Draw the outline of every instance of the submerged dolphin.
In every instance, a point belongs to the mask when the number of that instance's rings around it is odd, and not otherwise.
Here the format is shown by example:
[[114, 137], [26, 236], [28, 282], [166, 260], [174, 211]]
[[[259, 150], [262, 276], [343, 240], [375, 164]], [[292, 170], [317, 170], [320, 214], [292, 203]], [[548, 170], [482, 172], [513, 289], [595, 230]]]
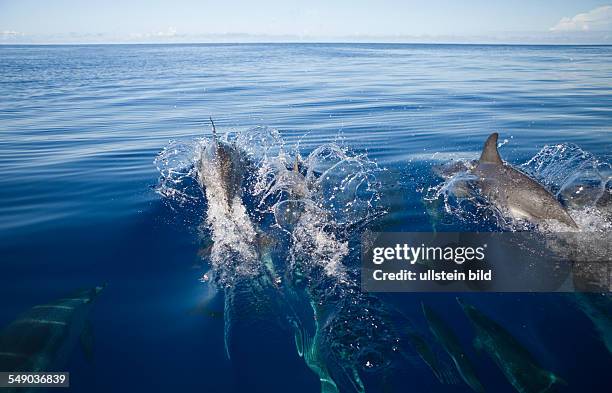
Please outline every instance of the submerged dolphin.
[[485, 351], [493, 360], [516, 390], [520, 393], [542, 393], [551, 391], [554, 385], [565, 382], [554, 374], [541, 368], [531, 354], [508, 332], [500, 325], [485, 315], [473, 306], [468, 304], [457, 298], [463, 310], [474, 326], [477, 335], [474, 341], [474, 346], [478, 349]]
[[[303, 358], [308, 368], [319, 378], [320, 384], [320, 393], [339, 393], [340, 391], [336, 382], [333, 377], [327, 363], [326, 358], [321, 352], [323, 338], [323, 334], [321, 330], [321, 324], [325, 319], [321, 307], [313, 299], [309, 298], [308, 301], [313, 312], [312, 331], [310, 334], [305, 328], [297, 315], [294, 321], [294, 329], [296, 348], [299, 356]], [[293, 288], [288, 288], [292, 295], [292, 300], [296, 300], [297, 292], [293, 292]], [[360, 386], [358, 382], [356, 386]]]
[[484, 392], [484, 389], [475, 372], [472, 364], [463, 349], [458, 339], [447, 324], [428, 306], [422, 303], [422, 309], [431, 331], [438, 341], [449, 355], [453, 361], [459, 373], [464, 381], [476, 392]]
[[21, 372], [60, 371], [67, 363], [68, 359], [80, 336], [87, 357], [91, 355], [91, 333], [87, 319], [92, 302], [104, 287], [96, 287], [91, 289], [81, 291], [71, 296], [47, 304], [34, 306], [11, 323], [0, 332], [0, 370], [6, 372], [10, 371]]
[[478, 163], [470, 172], [478, 177], [477, 182], [486, 198], [503, 212], [517, 219], [524, 219], [536, 223], [546, 220], [555, 220], [574, 228], [579, 228], [566, 210], [552, 194], [536, 181], [502, 161], [497, 149], [498, 133], [492, 133], [487, 139]]
[[441, 370], [441, 366], [437, 358], [424, 338], [415, 332], [409, 331], [407, 334], [407, 338], [412, 345], [419, 356], [428, 366], [432, 371], [435, 377], [442, 383], [444, 383], [444, 377]]
[[608, 293], [587, 293], [575, 292], [577, 293], [567, 294], [572, 297], [582, 312], [590, 319], [600, 336], [608, 351], [612, 354], [612, 296]]

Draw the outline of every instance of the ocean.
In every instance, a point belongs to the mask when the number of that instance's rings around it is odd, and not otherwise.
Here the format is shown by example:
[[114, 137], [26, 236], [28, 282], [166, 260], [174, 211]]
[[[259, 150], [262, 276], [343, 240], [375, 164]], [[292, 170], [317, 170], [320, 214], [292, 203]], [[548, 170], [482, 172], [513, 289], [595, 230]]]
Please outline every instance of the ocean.
[[[200, 278], [212, 265], [202, 253], [211, 237], [210, 204], [193, 178], [194, 155], [211, 137], [211, 116], [219, 133], [242, 141], [259, 163], [269, 163], [269, 157], [303, 157], [305, 163], [322, 162], [332, 156], [369, 188], [355, 187], [347, 209], [325, 206], [335, 214], [325, 225], [349, 231], [356, 222], [377, 231], [495, 231], [508, 229], [489, 217], [484, 219], [461, 202], [446, 199], [434, 166], [452, 161], [476, 159], [489, 133], [499, 132], [501, 157], [536, 177], [562, 199], [587, 183], [588, 197], [573, 204], [571, 212], [582, 231], [610, 232], [612, 221], [590, 207], [612, 187], [612, 46], [419, 45], [393, 44], [205, 44], [201, 45], [0, 45], [0, 327], [8, 324], [28, 308], [53, 301], [79, 289], [107, 284], [89, 314], [95, 337], [91, 362], [77, 347], [66, 364], [73, 392], [197, 391], [214, 392], [321, 392], [320, 376], [306, 362], [325, 363], [340, 392], [472, 392], [461, 379], [447, 354], [434, 342], [420, 308], [424, 301], [449, 322], [471, 360], [486, 391], [515, 392], [496, 363], [473, 347], [474, 330], [452, 294], [362, 294], [350, 284], [345, 292], [335, 283], [341, 265], [358, 266], [359, 258], [349, 234], [332, 234], [337, 244], [344, 235], [350, 250], [310, 292], [312, 303], [337, 305], [345, 299], [356, 308], [331, 311], [345, 327], [332, 323], [321, 328], [320, 355], [300, 355], [291, 319], [283, 309], [265, 296], [227, 303]], [[612, 358], [593, 322], [568, 294], [469, 293], [461, 297], [500, 324], [525, 347], [541, 367], [563, 378], [559, 392], [604, 391], [609, 387]], [[446, 374], [442, 384], [404, 336], [414, 330], [430, 344]], [[383, 335], [365, 327], [372, 313], [393, 308], [402, 318], [379, 316], [388, 328]], [[287, 248], [276, 247], [274, 264], [287, 257]], [[263, 227], [271, 212], [256, 213]], [[323, 286], [342, 293], [323, 296]], [[308, 315], [308, 306], [297, 307], [295, 313]], [[342, 195], [330, 184], [330, 194], [341, 199]], [[547, 162], [547, 172], [533, 163]], [[251, 199], [246, 208], [258, 210]]]

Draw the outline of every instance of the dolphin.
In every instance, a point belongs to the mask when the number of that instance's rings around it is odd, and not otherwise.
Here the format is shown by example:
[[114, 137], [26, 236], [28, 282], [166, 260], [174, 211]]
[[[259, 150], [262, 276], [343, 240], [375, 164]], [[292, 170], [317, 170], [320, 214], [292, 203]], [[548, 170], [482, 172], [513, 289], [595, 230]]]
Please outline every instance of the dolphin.
[[[313, 312], [312, 327], [313, 332], [309, 333], [299, 317], [295, 316], [294, 322], [294, 327], [296, 348], [299, 356], [303, 358], [308, 368], [319, 378], [320, 384], [320, 393], [340, 393], [337, 382], [334, 379], [328, 366], [326, 357], [321, 353], [321, 347], [324, 346], [322, 342], [324, 339], [321, 324], [325, 319], [320, 305], [316, 304], [314, 300], [309, 297], [308, 301]], [[293, 300], [296, 300], [297, 293], [293, 292], [293, 288], [287, 288], [292, 294]]]
[[419, 356], [431, 370], [436, 378], [442, 383], [444, 383], [444, 377], [441, 370], [441, 366], [436, 356], [424, 338], [415, 332], [409, 331], [406, 335], [409, 341], [412, 345]]
[[[366, 391], [356, 366], [342, 356], [332, 361], [333, 357], [328, 351], [332, 344], [341, 352], [344, 344], [335, 340], [342, 340], [342, 331], [336, 327], [330, 327], [338, 316], [339, 310], [332, 311], [327, 304], [320, 300], [321, 293], [304, 283], [315, 279], [314, 264], [296, 264], [292, 262], [289, 270], [286, 274], [288, 279], [285, 289], [294, 314], [294, 330], [296, 347], [298, 355], [303, 358], [307, 366], [320, 380], [320, 393], [339, 393], [343, 386], [358, 393]], [[293, 242], [290, 249], [291, 258], [318, 258], [322, 256], [303, 255], [303, 246], [318, 248], [317, 241], [327, 243], [329, 240], [319, 227], [322, 211], [314, 206], [312, 184], [302, 172], [304, 163], [300, 159], [299, 153], [296, 153], [293, 165], [288, 167], [283, 163], [278, 167], [274, 184], [270, 188], [267, 195], [283, 195], [284, 199], [274, 204], [273, 211], [278, 226], [291, 233]], [[312, 314], [299, 312], [308, 305], [312, 310]], [[308, 224], [312, 224], [302, 233], [298, 228]], [[301, 233], [296, 235], [296, 230]]]
[[482, 350], [489, 355], [515, 389], [520, 393], [542, 393], [551, 391], [555, 384], [566, 384], [563, 380], [551, 372], [541, 368], [525, 347], [500, 325], [485, 315], [473, 306], [468, 304], [457, 298], [458, 302], [476, 330], [477, 335], [474, 341], [474, 345], [477, 349]]
[[[210, 258], [212, 269], [202, 277], [209, 288], [209, 292], [195, 311], [217, 318], [223, 316], [224, 326], [224, 342], [226, 355], [229, 359], [235, 345], [234, 332], [236, 327], [245, 324], [250, 325], [251, 334], [262, 333], [265, 329], [264, 322], [268, 322], [282, 308], [283, 304], [277, 293], [282, 280], [274, 268], [273, 254], [276, 241], [261, 229], [257, 223], [250, 217], [247, 206], [242, 199], [243, 193], [242, 185], [248, 168], [248, 162], [245, 154], [236, 142], [222, 141], [217, 134], [214, 122], [211, 117], [213, 138], [200, 153], [197, 171], [198, 180], [206, 196], [208, 204], [205, 225], [210, 229], [211, 238], [206, 247], [199, 251], [201, 258]], [[223, 312], [211, 310], [209, 306], [216, 296], [217, 289], [223, 289]], [[256, 332], [255, 326], [262, 327]]]
[[91, 332], [87, 317], [94, 299], [103, 290], [104, 286], [98, 286], [93, 288], [80, 291], [68, 297], [46, 304], [34, 306], [3, 329], [0, 333], [0, 370], [6, 372], [30, 372], [61, 371], [66, 365], [79, 337], [87, 358], [91, 356]]
[[300, 170], [300, 157], [297, 153], [292, 167], [287, 168], [285, 163], [278, 164], [275, 173], [273, 183], [266, 192], [262, 199], [262, 204], [271, 196], [282, 194], [286, 195], [286, 199], [296, 201], [308, 198], [311, 194], [310, 184]]
[[300, 164], [301, 162], [299, 154], [296, 154], [295, 160], [291, 168], [287, 168], [284, 164], [279, 166], [274, 183], [269, 189], [263, 199], [264, 200], [270, 196], [281, 194], [285, 196], [281, 201], [274, 204], [273, 209], [275, 218], [278, 225], [287, 230], [297, 224], [302, 217], [306, 213], [313, 203], [312, 199], [313, 189], [313, 185], [300, 170]]
[[608, 293], [585, 293], [577, 292], [569, 295], [572, 296], [574, 300], [582, 312], [588, 317], [599, 334], [608, 351], [612, 354], [612, 296]]
[[431, 331], [438, 341], [449, 355], [453, 361], [459, 373], [464, 381], [476, 392], [484, 392], [484, 389], [475, 372], [473, 366], [462, 347], [459, 340], [446, 323], [428, 306], [422, 303], [422, 309]]
[[[242, 186], [248, 163], [243, 152], [236, 143], [221, 140], [218, 135], [212, 118], [210, 118], [212, 128], [213, 138], [200, 153], [197, 170], [197, 178], [207, 198], [208, 208], [206, 223], [211, 230], [212, 236], [207, 245], [197, 253], [203, 258], [222, 259], [229, 261], [221, 271], [211, 271], [212, 275], [221, 280], [225, 279], [230, 267], [243, 271], [253, 268], [261, 262], [273, 273], [275, 279], [277, 278], [269, 255], [274, 242], [254, 224], [242, 199], [243, 190]], [[234, 271], [229, 275], [234, 275], [238, 271]]]
[[310, 185], [305, 176], [300, 171], [300, 157], [298, 153], [296, 155], [294, 163], [290, 171], [286, 170], [281, 172], [277, 183], [283, 184], [283, 188], [289, 193], [291, 199], [302, 199], [307, 198], [311, 195]]
[[498, 133], [492, 133], [486, 140], [482, 153], [475, 167], [470, 172], [478, 177], [477, 182], [484, 196], [504, 213], [518, 219], [524, 219], [535, 223], [539, 223], [545, 220], [555, 220], [573, 228], [579, 227], [561, 204], [550, 192], [537, 182], [528, 176], [502, 161], [497, 148]]
[[236, 196], [240, 197], [242, 194], [242, 184], [245, 173], [245, 164], [244, 156], [235, 143], [220, 140], [218, 135], [212, 118], [210, 118], [212, 126], [213, 137], [211, 142], [207, 145], [201, 153], [199, 161], [198, 179], [201, 185], [209, 188], [213, 188], [227, 204], [231, 204]]

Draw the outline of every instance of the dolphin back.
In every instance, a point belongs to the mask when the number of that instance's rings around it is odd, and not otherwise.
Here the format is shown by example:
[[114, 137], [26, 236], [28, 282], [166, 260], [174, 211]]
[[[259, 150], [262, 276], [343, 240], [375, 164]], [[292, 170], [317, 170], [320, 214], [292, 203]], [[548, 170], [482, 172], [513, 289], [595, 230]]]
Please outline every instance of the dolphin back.
[[229, 205], [236, 196], [241, 196], [241, 190], [246, 168], [245, 169], [246, 162], [241, 151], [234, 143], [227, 142], [214, 139], [206, 148], [202, 153], [200, 159], [199, 176], [201, 184], [206, 187], [213, 185], [219, 187], [224, 197]]

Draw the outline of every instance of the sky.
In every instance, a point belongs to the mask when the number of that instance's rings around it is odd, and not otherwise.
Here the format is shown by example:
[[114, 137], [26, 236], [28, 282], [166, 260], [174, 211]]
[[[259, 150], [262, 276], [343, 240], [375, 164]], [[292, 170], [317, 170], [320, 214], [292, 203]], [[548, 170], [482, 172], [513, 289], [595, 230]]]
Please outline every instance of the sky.
[[234, 0], [212, 1], [179, 0], [171, 1], [149, 0], [119, 1], [115, 0], [95, 1], [60, 0], [0, 0], [0, 43], [105, 43], [172, 42], [326, 41], [409, 42], [538, 43], [612, 43], [612, 3], [588, 0], [434, 0], [422, 1], [400, 0]]

